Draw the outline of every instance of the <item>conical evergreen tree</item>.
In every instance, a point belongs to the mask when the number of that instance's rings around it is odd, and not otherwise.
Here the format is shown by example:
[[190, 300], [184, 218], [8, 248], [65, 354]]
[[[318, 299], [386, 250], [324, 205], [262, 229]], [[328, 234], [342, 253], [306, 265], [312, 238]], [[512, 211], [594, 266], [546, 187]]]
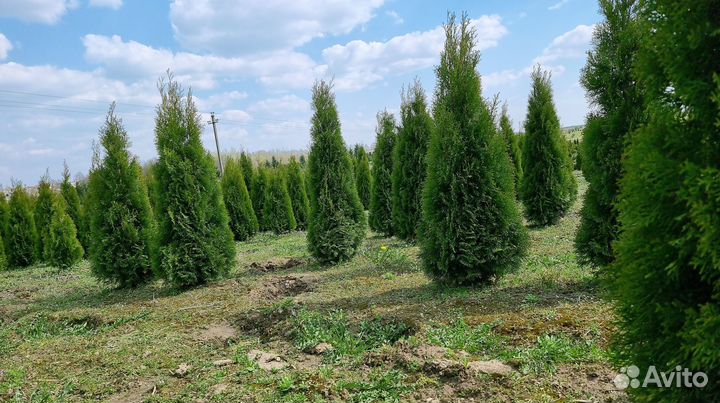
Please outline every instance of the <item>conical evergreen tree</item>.
[[83, 249], [86, 248], [87, 237], [86, 232], [85, 219], [82, 214], [82, 210], [79, 196], [75, 187], [70, 181], [70, 175], [68, 166], [64, 163], [63, 177], [63, 181], [61, 185], [61, 195], [67, 207], [66, 211], [72, 220], [76, 228], [77, 238], [83, 247]]
[[309, 211], [309, 202], [306, 191], [305, 179], [300, 165], [294, 157], [291, 157], [287, 169], [287, 179], [288, 191], [292, 204], [293, 212], [297, 225], [297, 230], [306, 230], [307, 226]]
[[[252, 200], [253, 191], [252, 187], [255, 181], [255, 174], [254, 165], [250, 157], [246, 152], [242, 152], [240, 156], [239, 163], [242, 173], [248, 192]], [[254, 204], [252, 208], [255, 208]]]
[[392, 209], [393, 231], [401, 239], [412, 240], [416, 238], [422, 216], [422, 190], [427, 172], [426, 159], [428, 144], [432, 128], [432, 119], [427, 109], [426, 97], [418, 79], [414, 84], [402, 93], [401, 116], [401, 124], [399, 128], [393, 158], [392, 191]]
[[470, 20], [464, 15], [459, 25], [452, 14], [445, 25], [446, 40], [440, 63], [436, 69], [437, 79], [434, 109], [434, 127], [428, 151], [428, 169], [423, 194], [423, 216], [421, 236], [421, 249], [425, 270], [435, 281], [454, 284], [466, 284], [483, 283], [518, 266], [527, 246], [527, 232], [523, 226], [514, 196], [512, 171], [502, 139], [498, 134], [489, 109], [481, 95], [480, 77], [476, 70], [480, 55], [476, 49], [476, 32], [470, 25]]
[[6, 254], [9, 267], [24, 267], [32, 265], [37, 261], [38, 247], [39, 242], [32, 209], [32, 202], [22, 185], [18, 183], [13, 188], [9, 204], [9, 217], [5, 243], [6, 245]]
[[310, 218], [307, 236], [309, 249], [312, 255], [323, 263], [334, 263], [349, 259], [354, 256], [365, 235], [365, 217], [362, 204], [358, 195], [352, 170], [352, 163], [341, 135], [340, 123], [334, 96], [331, 85], [323, 81], [318, 81], [313, 87], [312, 104], [313, 112], [311, 134], [311, 147], [309, 157]]
[[641, 41], [635, 66], [636, 81], [641, 84], [646, 112], [646, 123], [630, 135], [630, 144], [623, 157], [623, 174], [619, 199], [620, 237], [614, 244], [615, 259], [609, 270], [619, 325], [612, 347], [617, 366], [633, 364], [641, 370], [637, 379], [644, 379], [652, 365], [658, 373], [680, 376], [676, 366], [694, 374], [705, 372], [708, 383], [703, 387], [660, 387], [652, 386], [627, 389], [631, 399], [640, 402], [720, 402], [720, 352], [719, 346], [720, 323], [720, 150], [720, 2], [709, 0], [690, 1], [657, 0], [639, 2]]
[[61, 268], [68, 268], [74, 265], [81, 260], [84, 252], [82, 247], [77, 237], [76, 227], [71, 218], [65, 209], [65, 200], [55, 195], [53, 205], [53, 216], [51, 222], [44, 253], [50, 265]]
[[354, 168], [357, 190], [364, 209], [369, 209], [370, 205], [372, 189], [372, 183], [371, 174], [368, 157], [364, 147], [356, 144], [354, 160]]
[[223, 196], [230, 220], [230, 227], [233, 232], [236, 241], [245, 241], [257, 233], [259, 228], [258, 222], [253, 209], [249, 193], [248, 193], [243, 175], [243, 169], [240, 161], [232, 158], [227, 160], [222, 181]]
[[577, 196], [577, 185], [573, 173], [566, 142], [561, 133], [560, 125], [554, 105], [549, 72], [543, 72], [538, 66], [532, 73], [533, 86], [528, 103], [528, 110], [525, 126], [526, 138], [522, 156], [523, 174], [520, 192], [520, 197], [524, 204], [526, 217], [532, 225], [547, 225], [556, 223], [569, 209]]
[[203, 128], [190, 91], [186, 96], [178, 83], [169, 75], [168, 81], [160, 83], [159, 87], [162, 100], [157, 110], [156, 125], [156, 144], [159, 157], [156, 172], [159, 216], [159, 246], [161, 271], [172, 284], [178, 287], [187, 287], [203, 284], [212, 279], [223, 276], [229, 271], [235, 260], [235, 247], [227, 213], [222, 197], [219, 180], [213, 159], [203, 147], [200, 137]]
[[259, 231], [266, 231], [269, 229], [265, 226], [264, 213], [264, 201], [266, 192], [269, 182], [269, 177], [268, 168], [262, 165], [259, 165], [254, 176], [254, 180], [252, 188], [253, 192], [251, 195], [252, 203], [259, 225]]
[[514, 132], [510, 119], [507, 112], [507, 106], [505, 105], [502, 110], [502, 114], [500, 118], [500, 131], [505, 143], [507, 153], [511, 161], [513, 169], [514, 185], [515, 193], [518, 194], [519, 188], [522, 178], [522, 164], [521, 160], [522, 158], [520, 149], [518, 145], [518, 139]]
[[292, 203], [288, 192], [286, 180], [281, 169], [275, 168], [268, 174], [269, 180], [265, 190], [264, 204], [263, 208], [265, 224], [266, 229], [277, 234], [285, 233], [294, 230], [297, 226], [293, 211]]
[[394, 116], [386, 111], [377, 114], [376, 145], [373, 154], [372, 176], [374, 185], [372, 188], [369, 218], [369, 225], [372, 230], [389, 236], [393, 234], [392, 221], [392, 188], [393, 154], [397, 131], [396, 124]]
[[45, 246], [50, 233], [50, 225], [53, 214], [53, 204], [55, 196], [50, 183], [49, 175], [46, 173], [41, 179], [38, 185], [38, 195], [34, 205], [34, 218], [38, 235], [37, 256], [46, 262], [48, 258], [45, 253]]
[[120, 119], [114, 113], [113, 104], [100, 131], [100, 144], [102, 154], [96, 149], [90, 174], [85, 209], [85, 213], [89, 223], [90, 250], [88, 252], [92, 265], [92, 273], [98, 279], [119, 287], [134, 287], [153, 279], [153, 268], [156, 263], [155, 236], [155, 225], [146, 186], [143, 182], [141, 167], [135, 158], [129, 152], [129, 139]]
[[618, 238], [617, 211], [615, 207], [621, 175], [621, 160], [631, 132], [635, 130], [641, 122], [644, 111], [639, 85], [633, 75], [633, 65], [640, 42], [639, 30], [637, 26], [636, 11], [638, 0], [600, 0], [600, 6], [606, 20], [596, 26], [594, 36], [594, 49], [589, 53], [587, 63], [582, 72], [581, 81], [595, 110], [589, 117], [584, 130], [582, 148], [583, 172], [588, 184], [581, 213], [581, 223], [575, 241], [576, 248], [581, 259], [599, 266], [608, 265], [613, 259], [612, 243]]

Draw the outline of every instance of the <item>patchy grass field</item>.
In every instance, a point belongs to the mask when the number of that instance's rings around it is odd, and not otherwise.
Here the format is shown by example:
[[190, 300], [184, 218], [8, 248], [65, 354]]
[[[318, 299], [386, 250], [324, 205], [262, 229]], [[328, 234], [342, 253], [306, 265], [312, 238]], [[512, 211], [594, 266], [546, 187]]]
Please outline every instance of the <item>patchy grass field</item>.
[[599, 298], [591, 269], [578, 264], [571, 244], [578, 221], [579, 200], [573, 211], [556, 226], [531, 230], [531, 249], [521, 269], [484, 288], [437, 288], [423, 275], [416, 247], [391, 239], [369, 236], [359, 255], [347, 264], [326, 268], [313, 263], [307, 253], [304, 232], [277, 237], [264, 234], [238, 246], [237, 266], [229, 278], [185, 292], [176, 292], [160, 282], [135, 290], [112, 290], [92, 279], [87, 263], [67, 272], [44, 266], [0, 274], [0, 401], [57, 401], [166, 402], [207, 401], [422, 401], [604, 401], [625, 399], [611, 384], [615, 373], [608, 363], [605, 350], [613, 319], [609, 306]]

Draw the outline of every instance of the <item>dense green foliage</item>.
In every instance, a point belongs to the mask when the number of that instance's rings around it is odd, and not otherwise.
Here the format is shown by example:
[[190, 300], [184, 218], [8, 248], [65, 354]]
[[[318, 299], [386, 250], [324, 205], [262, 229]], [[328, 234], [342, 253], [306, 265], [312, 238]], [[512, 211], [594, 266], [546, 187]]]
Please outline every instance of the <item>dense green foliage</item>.
[[369, 221], [370, 228], [374, 231], [388, 235], [392, 235], [393, 231], [392, 224], [392, 188], [393, 154], [397, 133], [396, 124], [394, 116], [386, 111], [377, 114], [376, 143], [373, 153], [372, 179], [373, 183], [370, 202]]
[[641, 122], [643, 108], [639, 86], [634, 78], [632, 69], [640, 40], [636, 19], [636, 0], [601, 0], [601, 9], [606, 19], [595, 27], [593, 50], [588, 54], [587, 63], [581, 74], [581, 81], [595, 110], [589, 117], [585, 127], [581, 152], [583, 175], [589, 183], [581, 213], [581, 224], [575, 240], [576, 248], [581, 259], [600, 266], [608, 265], [613, 259], [612, 244], [618, 237], [617, 211], [615, 207], [621, 175], [621, 158], [631, 133]]
[[305, 178], [301, 166], [294, 157], [291, 157], [287, 169], [287, 181], [288, 191], [292, 204], [293, 212], [297, 225], [297, 230], [306, 230], [307, 228], [309, 212], [309, 201], [306, 190]]
[[77, 234], [77, 238], [85, 250], [88, 246], [89, 239], [87, 235], [87, 230], [86, 221], [81, 207], [80, 198], [74, 185], [70, 181], [70, 174], [67, 166], [65, 163], [63, 173], [63, 180], [60, 193], [66, 205], [66, 211], [72, 220], [76, 228]]
[[219, 180], [213, 159], [205, 150], [201, 141], [202, 124], [190, 91], [186, 96], [178, 83], [170, 76], [168, 82], [161, 82], [159, 87], [162, 100], [157, 110], [155, 133], [157, 150], [159, 157], [156, 169], [158, 209], [160, 268], [163, 275], [176, 287], [186, 287], [198, 285], [227, 274], [235, 259], [235, 246], [226, 208], [222, 198]]
[[560, 131], [560, 126], [554, 103], [549, 72], [543, 72], [538, 66], [532, 73], [532, 88], [528, 103], [528, 109], [525, 125], [525, 141], [522, 157], [522, 167], [523, 175], [520, 190], [520, 198], [524, 205], [526, 218], [532, 225], [547, 225], [555, 223], [567, 212], [577, 196], [577, 184], [574, 177], [566, 142]]
[[518, 136], [516, 136], [507, 112], [507, 107], [503, 107], [502, 113], [500, 119], [500, 133], [504, 140], [507, 153], [511, 161], [513, 170], [514, 184], [515, 193], [518, 194], [519, 188], [522, 178], [522, 157], [518, 142]]
[[276, 235], [294, 230], [297, 226], [293, 211], [293, 207], [288, 190], [284, 172], [278, 168], [274, 168], [269, 174], [269, 179], [265, 191], [263, 210], [264, 228], [269, 231], [273, 231]]
[[39, 241], [32, 209], [32, 201], [22, 185], [18, 183], [13, 188], [9, 204], [9, 216], [5, 242], [7, 259], [9, 267], [24, 267], [29, 266], [35, 263], [38, 257], [38, 245]]
[[245, 241], [257, 233], [259, 229], [259, 226], [245, 182], [244, 171], [240, 161], [232, 158], [225, 161], [224, 173], [221, 181], [224, 201], [229, 217], [229, 224], [236, 241]]
[[673, 371], [676, 366], [706, 373], [710, 382], [703, 388], [656, 387], [634, 388], [628, 390], [633, 400], [652, 402], [703, 402], [720, 401], [720, 383], [717, 379], [720, 367], [720, 251], [720, 84], [720, 2], [707, 0], [694, 1], [654, 0], [641, 3], [640, 18], [643, 35], [637, 57], [635, 78], [642, 83], [647, 122], [631, 135], [631, 142], [624, 156], [619, 205], [620, 236], [615, 245], [615, 262], [610, 268], [620, 327], [613, 344], [618, 366], [632, 364], [640, 367], [642, 380], [649, 365], [656, 365], [658, 371]]
[[340, 123], [334, 95], [330, 84], [320, 80], [313, 85], [312, 104], [313, 112], [311, 134], [311, 147], [309, 157], [309, 182], [310, 216], [307, 236], [309, 249], [312, 255], [320, 261], [326, 263], [333, 263], [349, 259], [354, 256], [365, 235], [365, 216], [355, 183], [351, 160], [341, 135]]
[[10, 211], [9, 206], [4, 191], [0, 189], [0, 236], [6, 237]]
[[393, 232], [401, 239], [412, 240], [416, 238], [422, 216], [422, 190], [427, 171], [426, 162], [426, 155], [433, 122], [427, 108], [426, 95], [418, 80], [402, 94], [402, 100], [400, 113], [401, 121], [393, 153], [392, 194], [392, 218]]
[[63, 268], [69, 268], [81, 260], [84, 252], [80, 242], [77, 238], [77, 233], [75, 225], [65, 208], [66, 202], [59, 196], [55, 196], [53, 202], [53, 212], [48, 234], [44, 248], [44, 254], [49, 264], [56, 267]]
[[50, 233], [50, 225], [53, 214], [53, 204], [56, 196], [51, 187], [49, 176], [46, 173], [41, 179], [38, 185], [38, 194], [34, 206], [34, 217], [36, 228], [38, 234], [37, 255], [41, 260], [46, 260], [49, 258], [45, 253], [45, 246]]
[[372, 187], [371, 170], [370, 172], [369, 160], [365, 148], [361, 145], [356, 145], [356, 151], [353, 158], [355, 177], [358, 194], [365, 210], [370, 209]]
[[269, 176], [268, 169], [262, 165], [259, 165], [255, 174], [252, 189], [251, 197], [253, 206], [259, 225], [260, 231], [266, 231], [267, 229], [264, 218], [264, 200], [266, 192], [266, 189], [269, 183]]
[[0, 271], [5, 270], [8, 266], [7, 256], [6, 256], [5, 252], [5, 248], [3, 236], [3, 232], [1, 230], [0, 233]]
[[100, 131], [100, 145], [102, 149], [102, 156], [98, 153], [94, 159], [89, 179], [86, 209], [90, 233], [90, 248], [89, 253], [93, 275], [101, 280], [120, 287], [135, 287], [152, 279], [155, 253], [155, 227], [150, 202], [139, 164], [129, 152], [129, 139], [120, 119], [115, 115], [113, 104]]
[[[251, 197], [252, 201], [253, 189], [253, 185], [255, 180], [255, 176], [254, 165], [250, 157], [246, 152], [242, 152], [239, 159], [239, 163], [245, 183], [248, 193]], [[255, 206], [252, 207], [255, 208]]]
[[488, 107], [481, 96], [480, 77], [476, 70], [480, 56], [476, 47], [476, 34], [465, 15], [459, 25], [451, 15], [445, 27], [446, 40], [440, 63], [436, 70], [437, 82], [433, 114], [434, 126], [429, 146], [427, 176], [423, 193], [423, 218], [421, 236], [421, 252], [426, 272], [436, 281], [454, 284], [469, 284], [486, 282], [497, 276], [518, 266], [527, 246], [527, 233], [523, 226], [514, 195], [512, 171], [502, 138], [498, 135]]

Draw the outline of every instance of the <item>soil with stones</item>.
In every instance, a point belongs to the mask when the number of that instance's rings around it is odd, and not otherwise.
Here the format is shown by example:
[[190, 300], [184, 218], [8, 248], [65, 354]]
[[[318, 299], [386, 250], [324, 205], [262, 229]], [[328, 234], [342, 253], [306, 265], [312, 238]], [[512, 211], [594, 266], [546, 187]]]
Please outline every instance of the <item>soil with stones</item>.
[[293, 258], [288, 259], [276, 259], [268, 261], [263, 263], [257, 262], [253, 262], [247, 266], [248, 270], [253, 273], [262, 274], [283, 270], [287, 270], [301, 265], [305, 263], [305, 262], [299, 259]]
[[309, 280], [301, 277], [291, 276], [283, 276], [273, 279], [272, 279], [265, 283], [255, 292], [256, 296], [262, 299], [271, 300], [280, 299], [288, 297], [293, 297], [303, 293], [312, 291], [315, 287], [314, 281]]

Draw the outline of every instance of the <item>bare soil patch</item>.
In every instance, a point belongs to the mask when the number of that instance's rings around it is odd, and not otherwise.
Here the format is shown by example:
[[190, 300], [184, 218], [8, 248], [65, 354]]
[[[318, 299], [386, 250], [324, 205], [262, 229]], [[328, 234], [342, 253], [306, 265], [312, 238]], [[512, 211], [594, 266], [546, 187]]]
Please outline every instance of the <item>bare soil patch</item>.
[[254, 294], [261, 299], [270, 300], [274, 300], [289, 297], [293, 297], [303, 293], [312, 291], [315, 287], [315, 282], [302, 277], [294, 276], [283, 276], [274, 279], [270, 279], [262, 284], [260, 288], [255, 290]]
[[287, 270], [301, 265], [305, 263], [304, 261], [299, 259], [293, 258], [287, 259], [275, 259], [265, 262], [253, 262], [247, 266], [248, 270], [253, 273], [262, 274], [269, 273], [282, 270]]
[[228, 344], [237, 338], [237, 330], [229, 324], [225, 323], [219, 323], [217, 324], [213, 324], [195, 334], [194, 339], [203, 342], [213, 342], [226, 345]]

